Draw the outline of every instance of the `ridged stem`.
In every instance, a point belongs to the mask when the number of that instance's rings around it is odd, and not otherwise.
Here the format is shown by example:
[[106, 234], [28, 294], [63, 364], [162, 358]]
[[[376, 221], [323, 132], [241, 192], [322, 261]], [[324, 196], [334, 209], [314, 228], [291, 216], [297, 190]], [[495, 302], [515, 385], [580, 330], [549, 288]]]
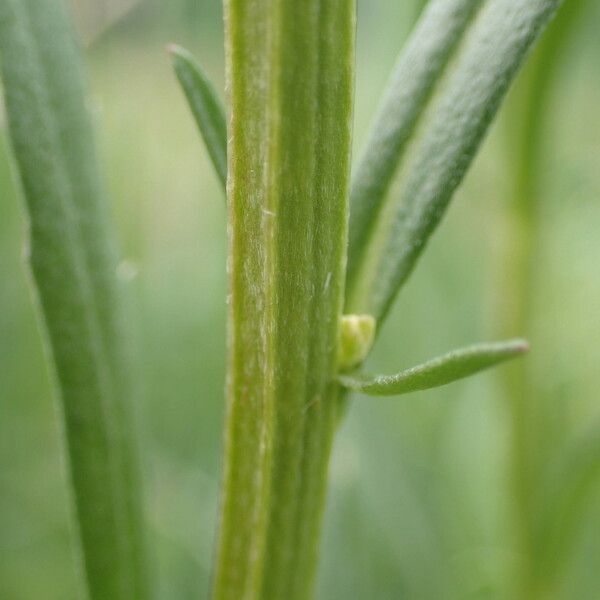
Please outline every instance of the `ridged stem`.
[[214, 600], [299, 599], [310, 597], [314, 576], [328, 461], [335, 424], [339, 390], [335, 382], [338, 334], [343, 294], [347, 217], [355, 25], [354, 0], [229, 0], [225, 2], [228, 109], [228, 156], [229, 310], [228, 369], [224, 473], [219, 534], [213, 586]]

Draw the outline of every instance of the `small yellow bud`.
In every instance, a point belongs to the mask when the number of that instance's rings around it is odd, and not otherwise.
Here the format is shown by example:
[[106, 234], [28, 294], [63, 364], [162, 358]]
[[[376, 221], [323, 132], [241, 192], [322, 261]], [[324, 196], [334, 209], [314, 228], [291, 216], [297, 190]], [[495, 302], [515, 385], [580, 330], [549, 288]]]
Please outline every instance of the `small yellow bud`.
[[341, 317], [340, 330], [340, 336], [338, 350], [338, 363], [340, 370], [347, 370], [357, 365], [362, 362], [370, 350], [373, 343], [376, 327], [376, 320], [370, 315], [345, 315]]

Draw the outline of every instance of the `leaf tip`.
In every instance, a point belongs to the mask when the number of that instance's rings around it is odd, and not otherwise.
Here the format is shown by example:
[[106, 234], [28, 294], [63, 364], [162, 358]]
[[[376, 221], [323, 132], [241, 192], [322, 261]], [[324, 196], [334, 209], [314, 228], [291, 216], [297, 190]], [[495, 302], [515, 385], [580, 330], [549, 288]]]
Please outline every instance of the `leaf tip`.
[[513, 355], [517, 355], [524, 354], [529, 352], [531, 348], [528, 340], [521, 338], [516, 338], [505, 343], [507, 354]]
[[186, 52], [182, 47], [175, 43], [170, 43], [166, 45], [165, 50], [171, 57], [175, 57], [180, 56]]
[[189, 52], [183, 47], [175, 43], [170, 43], [165, 46], [165, 50], [167, 54], [171, 60], [175, 70], [182, 67], [182, 63], [189, 63], [193, 61], [193, 58], [190, 52]]

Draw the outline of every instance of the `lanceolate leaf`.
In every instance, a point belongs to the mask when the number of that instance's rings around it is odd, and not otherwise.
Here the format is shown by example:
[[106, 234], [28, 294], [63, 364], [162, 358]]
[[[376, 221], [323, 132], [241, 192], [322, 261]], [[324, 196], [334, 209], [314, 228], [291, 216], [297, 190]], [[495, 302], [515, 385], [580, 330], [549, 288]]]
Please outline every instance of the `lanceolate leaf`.
[[398, 290], [405, 281], [469, 166], [508, 87], [532, 44], [559, 4], [561, 0], [433, 0], [429, 5], [396, 68], [388, 91], [380, 108], [352, 187], [347, 312], [372, 314], [379, 323], [386, 314]]
[[223, 188], [226, 186], [227, 172], [227, 136], [225, 112], [221, 102], [214, 88], [201, 68], [196, 62], [191, 54], [184, 49], [173, 44], [168, 48], [173, 58], [173, 67], [184, 92], [213, 164]]
[[525, 341], [517, 339], [504, 342], [488, 343], [475, 345], [462, 349], [456, 350], [418, 366], [406, 370], [394, 375], [368, 375], [364, 374], [346, 375], [340, 375], [338, 379], [342, 385], [350, 389], [369, 395], [382, 396], [397, 395], [444, 385], [473, 374], [516, 356], [528, 350], [528, 346]]
[[61, 404], [77, 522], [89, 592], [91, 599], [140, 600], [148, 597], [142, 545], [140, 497], [130, 415], [132, 392], [129, 369], [130, 365], [115, 277], [115, 251], [106, 216], [106, 201], [97, 171], [91, 127], [85, 104], [83, 74], [79, 54], [59, 0], [1, 0], [0, 5], [0, 60], [9, 127], [29, 216], [29, 257], [47, 335], [49, 355], [53, 363]]
[[366, 145], [366, 149], [352, 178], [349, 242], [348, 281], [352, 284], [364, 259], [363, 255], [371, 239], [375, 237], [377, 221], [384, 203], [413, 133], [439, 78], [461, 37], [474, 15], [481, 0], [435, 0], [429, 4], [414, 30], [393, 71]]

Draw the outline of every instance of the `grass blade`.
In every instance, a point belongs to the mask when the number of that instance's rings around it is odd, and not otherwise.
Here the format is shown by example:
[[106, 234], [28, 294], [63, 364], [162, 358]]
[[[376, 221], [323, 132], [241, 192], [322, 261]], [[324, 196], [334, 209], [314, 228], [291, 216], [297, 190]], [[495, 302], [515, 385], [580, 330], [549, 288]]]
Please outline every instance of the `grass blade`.
[[[379, 322], [386, 315], [397, 292], [405, 281], [441, 218], [455, 190], [462, 180], [510, 84], [535, 39], [560, 4], [560, 0], [491, 0], [475, 2], [464, 0], [434, 0], [427, 8], [405, 53], [396, 67], [390, 87], [380, 108], [364, 155], [353, 183], [352, 193], [347, 303], [346, 312], [372, 314]], [[417, 58], [421, 54], [433, 57], [430, 62], [420, 63]]]
[[169, 50], [172, 57], [174, 69], [187, 100], [212, 162], [224, 190], [225, 189], [227, 176], [227, 132], [224, 108], [213, 86], [204, 72], [187, 50], [175, 45], [170, 45]]
[[61, 403], [71, 481], [89, 596], [93, 599], [143, 599], [148, 597], [142, 536], [142, 511], [130, 412], [133, 395], [129, 358], [115, 274], [116, 255], [106, 213], [106, 200], [97, 171], [92, 130], [85, 105], [84, 80], [79, 53], [61, 3], [54, 0], [4, 0], [0, 5], [0, 57], [6, 107], [13, 148], [24, 192], [29, 220], [29, 257]]
[[527, 351], [528, 347], [526, 342], [519, 339], [509, 341], [479, 344], [462, 349], [456, 350], [418, 366], [406, 370], [394, 375], [378, 375], [374, 376], [365, 374], [345, 375], [340, 375], [338, 379], [344, 387], [369, 395], [381, 396], [398, 395], [420, 390], [441, 386], [466, 377], [515, 357]]

